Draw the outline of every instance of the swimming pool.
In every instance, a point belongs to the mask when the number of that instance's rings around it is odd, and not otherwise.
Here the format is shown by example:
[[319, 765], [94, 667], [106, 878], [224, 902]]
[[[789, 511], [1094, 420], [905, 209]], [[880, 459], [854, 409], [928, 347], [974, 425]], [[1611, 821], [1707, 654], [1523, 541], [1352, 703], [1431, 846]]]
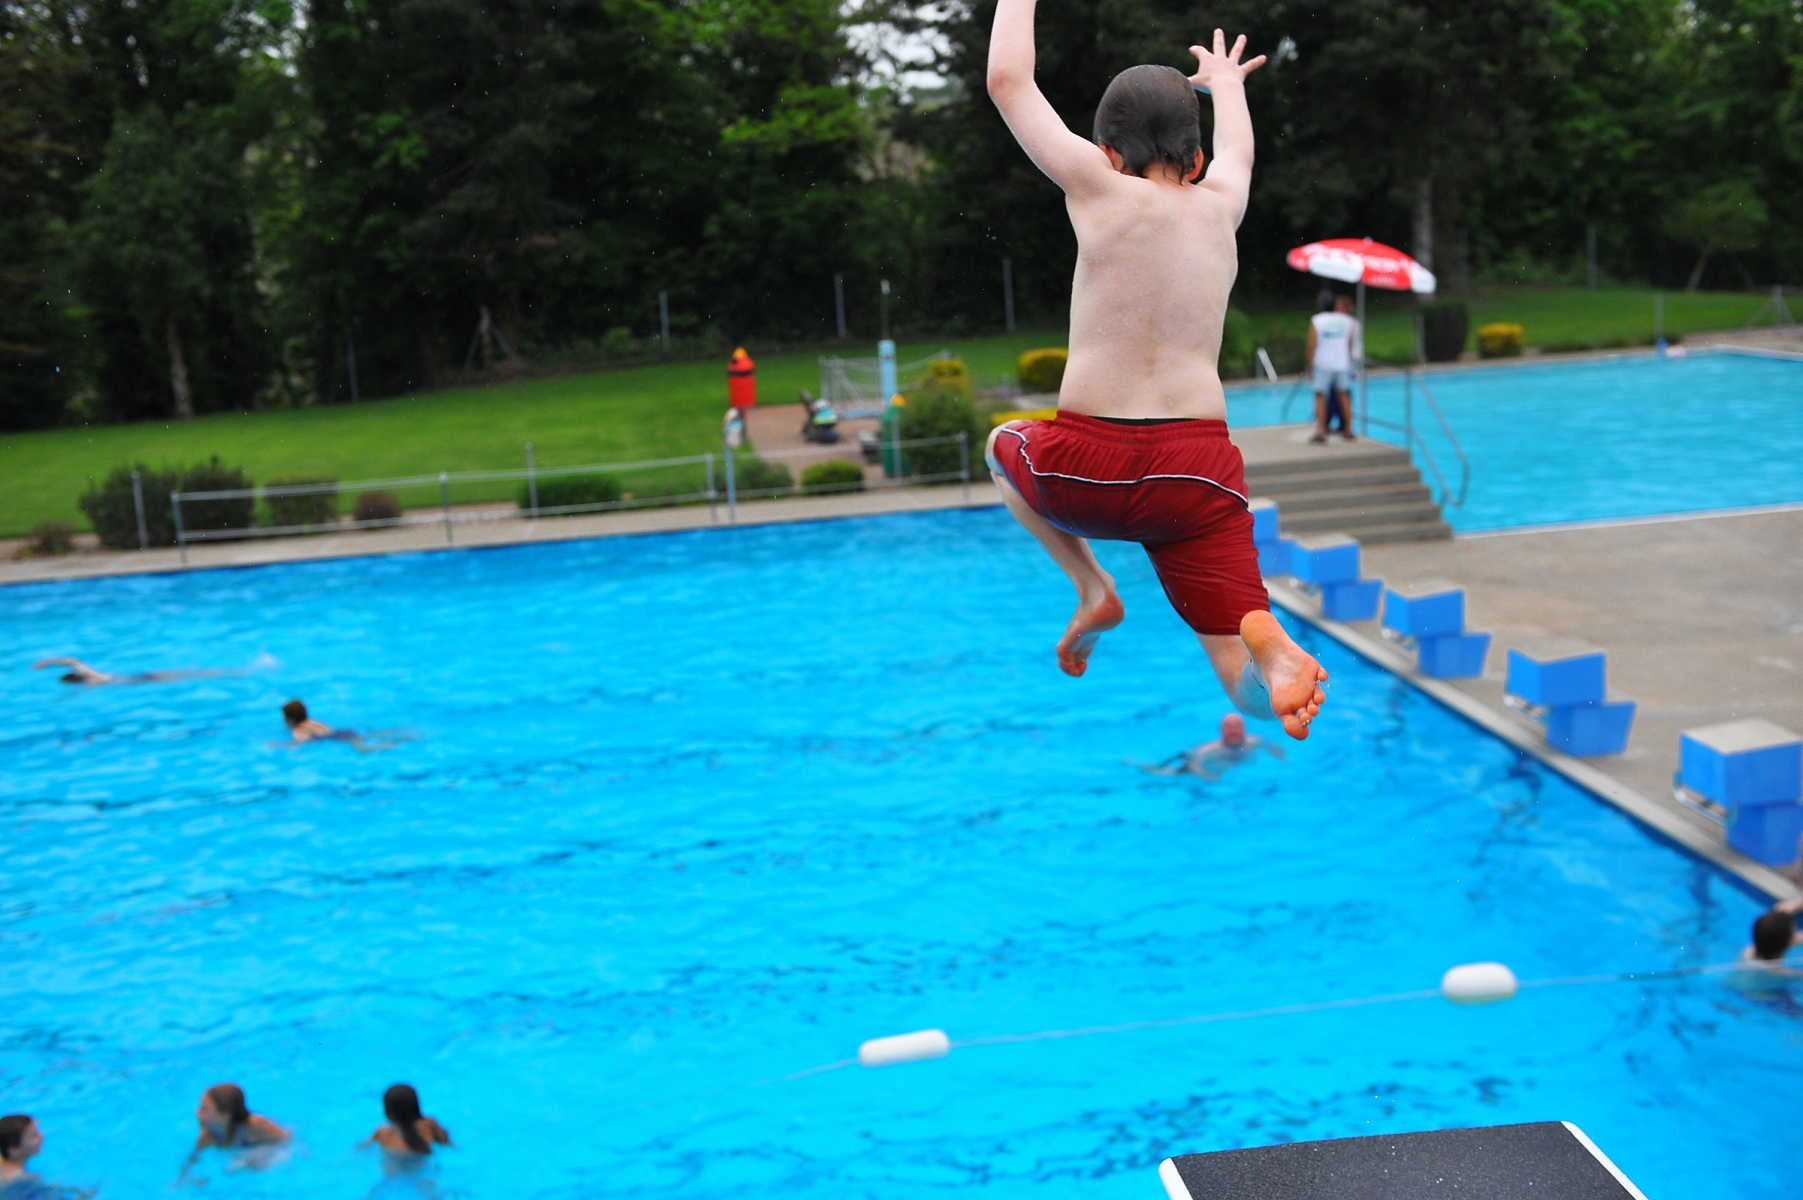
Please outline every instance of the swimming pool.
[[[1465, 505], [1445, 509], [1448, 521], [1458, 532], [1803, 501], [1803, 360], [1727, 352], [1703, 352], [1664, 361], [1649, 354], [1571, 362], [1532, 362], [1473, 370], [1429, 372], [1425, 378], [1471, 462], [1471, 485]], [[1229, 423], [1243, 426], [1277, 424], [1289, 385], [1230, 390]], [[1403, 419], [1404, 384], [1398, 375], [1370, 379], [1371, 414], [1400, 423]], [[1457, 488], [1456, 456], [1415, 393], [1415, 418], [1451, 486]], [[1312, 419], [1312, 397], [1300, 393], [1290, 407], [1291, 419]]]
[[[307, 1198], [427, 1189], [466, 1198], [683, 1195], [1155, 1197], [1163, 1155], [1284, 1140], [1552, 1118], [1575, 1120], [1652, 1196], [1781, 1196], [1795, 1191], [1785, 1097], [1803, 1061], [1798, 1010], [1784, 993], [1753, 1000], [1716, 977], [1545, 990], [1475, 1011], [1433, 1001], [956, 1052], [943, 1061], [779, 1079], [850, 1055], [862, 1038], [937, 1025], [962, 1038], [1432, 988], [1449, 964], [1496, 957], [1527, 978], [1718, 962], [1735, 956], [1760, 905], [1735, 885], [1401, 684], [1302, 630], [1335, 677], [1315, 738], [1207, 784], [1138, 769], [1204, 737], [1224, 706], [1138, 551], [1103, 546], [1129, 611], [1081, 682], [1058, 674], [1049, 649], [1067, 614], [1066, 585], [1001, 511], [989, 510], [0, 589], [4, 950], [0, 989], [0, 1104], [37, 1115], [48, 1137], [44, 1174], [113, 1198], [163, 1195], [179, 1170], [201, 1089], [226, 1078], [299, 1136], [293, 1156], [262, 1173], [206, 1166], [210, 1195]], [[380, 1090], [409, 1081], [460, 1142], [425, 1174], [390, 1179], [355, 1143], [380, 1122]], [[416, 728], [422, 739], [385, 754], [277, 748], [279, 703], [298, 694], [328, 723]], [[174, 685], [76, 690], [21, 665], [59, 651], [117, 670], [272, 661], [243, 675]]]

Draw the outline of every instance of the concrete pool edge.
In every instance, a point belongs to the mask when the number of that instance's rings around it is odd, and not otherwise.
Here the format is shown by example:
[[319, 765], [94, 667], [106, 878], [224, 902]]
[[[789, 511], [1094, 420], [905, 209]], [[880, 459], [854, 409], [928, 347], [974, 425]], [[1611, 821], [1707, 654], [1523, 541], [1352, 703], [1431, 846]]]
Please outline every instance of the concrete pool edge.
[[1786, 899], [1800, 894], [1797, 885], [1786, 876], [1743, 855], [1711, 837], [1708, 831], [1586, 762], [1561, 753], [1546, 745], [1529, 726], [1445, 682], [1420, 673], [1401, 650], [1339, 622], [1324, 617], [1314, 599], [1284, 584], [1266, 580], [1271, 599], [1283, 609], [1508, 744], [1528, 754], [1585, 791], [1619, 809], [1635, 821], [1773, 899]]

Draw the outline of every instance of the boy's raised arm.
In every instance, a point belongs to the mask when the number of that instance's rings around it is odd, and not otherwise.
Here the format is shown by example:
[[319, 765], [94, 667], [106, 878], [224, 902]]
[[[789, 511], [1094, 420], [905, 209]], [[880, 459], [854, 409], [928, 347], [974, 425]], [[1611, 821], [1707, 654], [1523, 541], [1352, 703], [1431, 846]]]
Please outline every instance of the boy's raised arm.
[[1214, 157], [1202, 184], [1222, 194], [1233, 206], [1236, 227], [1247, 206], [1255, 151], [1254, 135], [1244, 89], [1244, 78], [1267, 61], [1263, 54], [1242, 65], [1239, 60], [1247, 41], [1242, 34], [1228, 52], [1223, 31], [1216, 29], [1212, 52], [1203, 46], [1190, 47], [1199, 60], [1198, 72], [1190, 78], [1192, 85], [1211, 93], [1214, 107]]
[[1083, 187], [1087, 181], [1102, 181], [1112, 170], [1102, 149], [1069, 130], [1035, 83], [1034, 0], [998, 0], [992, 32], [987, 71], [987, 89], [1014, 136], [1038, 167], [1068, 193]]

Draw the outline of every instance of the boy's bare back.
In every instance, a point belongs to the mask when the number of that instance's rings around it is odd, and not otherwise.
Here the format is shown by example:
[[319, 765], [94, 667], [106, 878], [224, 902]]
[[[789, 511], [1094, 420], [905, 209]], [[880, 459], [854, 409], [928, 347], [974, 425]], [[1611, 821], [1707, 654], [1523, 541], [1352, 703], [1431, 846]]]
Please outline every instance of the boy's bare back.
[[1222, 31], [1215, 31], [1214, 48], [1192, 47], [1201, 64], [1191, 83], [1211, 89], [1215, 111], [1214, 160], [1198, 185], [1168, 163], [1154, 162], [1144, 177], [1124, 172], [1120, 154], [1070, 132], [1033, 81], [1033, 0], [1000, 0], [991, 45], [988, 88], [1014, 134], [1039, 167], [1064, 189], [1079, 248], [1072, 297], [1068, 362], [1060, 395], [1060, 408], [1097, 416], [1225, 418], [1225, 403], [1217, 365], [1228, 297], [1238, 269], [1235, 233], [1245, 210], [1253, 160], [1252, 130], [1244, 94], [1243, 77], [1265, 61], [1263, 55], [1241, 65], [1244, 37], [1228, 52]]

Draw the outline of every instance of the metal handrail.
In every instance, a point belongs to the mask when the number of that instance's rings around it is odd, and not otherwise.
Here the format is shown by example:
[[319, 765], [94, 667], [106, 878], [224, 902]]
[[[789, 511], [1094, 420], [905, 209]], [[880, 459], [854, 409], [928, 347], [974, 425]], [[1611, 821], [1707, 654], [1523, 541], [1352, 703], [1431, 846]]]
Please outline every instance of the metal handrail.
[[[1458, 457], [1461, 470], [1461, 483], [1456, 500], [1446, 501], [1447, 492], [1442, 478], [1443, 504], [1448, 503], [1455, 507], [1462, 506], [1467, 497], [1471, 473], [1469, 460], [1427, 383], [1424, 374], [1411, 370], [1410, 374], [1416, 377], [1444, 435]], [[1416, 434], [1413, 439], [1422, 447], [1424, 457], [1432, 461], [1431, 453], [1427, 449], [1425, 441]]]

